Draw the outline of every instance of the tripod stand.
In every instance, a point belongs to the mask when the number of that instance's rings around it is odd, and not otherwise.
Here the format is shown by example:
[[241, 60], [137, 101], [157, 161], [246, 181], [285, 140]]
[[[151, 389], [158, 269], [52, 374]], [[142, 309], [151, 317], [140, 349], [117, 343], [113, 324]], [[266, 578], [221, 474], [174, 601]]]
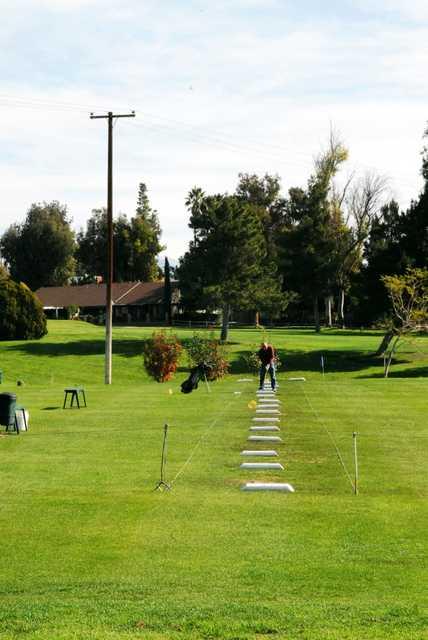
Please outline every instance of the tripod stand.
[[211, 391], [207, 378], [205, 370], [204, 371], [204, 377], [208, 393], [211, 393]]
[[160, 475], [160, 479], [156, 486], [154, 490], [170, 490], [171, 488], [170, 484], [168, 484], [164, 478], [164, 474], [166, 465], [167, 445], [168, 424], [165, 423], [164, 428], [164, 434], [162, 451], [161, 462]]

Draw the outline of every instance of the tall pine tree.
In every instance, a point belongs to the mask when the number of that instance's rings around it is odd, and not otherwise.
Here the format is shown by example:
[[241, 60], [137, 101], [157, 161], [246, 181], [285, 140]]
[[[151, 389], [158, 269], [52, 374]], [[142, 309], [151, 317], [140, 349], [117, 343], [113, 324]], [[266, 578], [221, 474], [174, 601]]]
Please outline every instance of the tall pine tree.
[[169, 262], [167, 257], [165, 257], [164, 268], [164, 294], [163, 298], [165, 317], [165, 321], [167, 325], [172, 325], [172, 292], [170, 271], [170, 267]]
[[232, 309], [257, 309], [257, 302], [254, 297], [261, 287], [267, 299], [271, 293], [262, 280], [263, 272], [263, 263], [267, 253], [263, 227], [252, 205], [245, 203], [238, 196], [222, 195], [204, 197], [203, 206], [193, 213], [189, 226], [194, 230], [194, 239], [191, 243], [188, 251], [181, 260], [178, 269], [178, 276], [184, 303], [191, 308], [222, 309], [223, 320], [221, 336], [222, 341], [227, 340], [230, 314]]
[[134, 279], [145, 281], [152, 281], [158, 279], [160, 275], [160, 270], [157, 261], [158, 254], [165, 248], [160, 242], [161, 231], [157, 211], [151, 207], [147, 193], [147, 188], [144, 183], [140, 183], [138, 193], [136, 214], [131, 221], [131, 235], [132, 253], [130, 258]]
[[[164, 248], [160, 243], [161, 231], [156, 211], [151, 208], [148, 197], [146, 187], [143, 183], [139, 185], [136, 215], [129, 220], [125, 214], [120, 214], [113, 222], [114, 248], [114, 278], [115, 282], [136, 281], [153, 281], [159, 279], [160, 271], [157, 261], [157, 256]], [[107, 246], [107, 218], [105, 208], [94, 210], [87, 222], [86, 231], [81, 230], [77, 237], [77, 255], [80, 275], [91, 279], [99, 275], [106, 278]]]

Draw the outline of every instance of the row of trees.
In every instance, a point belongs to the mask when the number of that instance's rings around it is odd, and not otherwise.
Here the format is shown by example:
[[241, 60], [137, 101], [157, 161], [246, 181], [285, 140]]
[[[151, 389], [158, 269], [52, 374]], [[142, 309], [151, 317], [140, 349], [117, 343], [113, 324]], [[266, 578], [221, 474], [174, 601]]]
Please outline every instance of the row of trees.
[[[373, 174], [358, 177], [351, 175], [338, 187], [337, 176], [346, 165], [348, 152], [342, 141], [332, 132], [326, 149], [318, 157], [305, 187], [294, 187], [283, 195], [279, 176], [240, 174], [235, 193], [206, 195], [200, 188], [192, 188], [186, 201], [193, 237], [176, 270], [186, 310], [223, 310], [222, 338], [226, 339], [231, 310], [247, 310], [268, 319], [284, 317], [289, 321], [308, 322], [313, 320], [318, 331], [321, 323], [320, 314], [324, 303], [326, 323], [344, 326], [347, 320], [363, 325], [370, 325], [387, 313], [390, 304], [383, 276], [404, 274], [413, 268], [425, 268], [428, 263], [428, 150], [423, 150], [422, 159], [423, 190], [407, 209], [401, 212], [396, 202], [387, 200], [386, 179]], [[93, 210], [85, 229], [75, 235], [71, 229], [66, 207], [54, 202], [31, 207], [23, 224], [11, 226], [0, 239], [0, 248], [12, 279], [24, 282], [34, 290], [43, 285], [63, 285], [75, 277], [80, 282], [91, 281], [97, 276], [106, 276], [106, 212], [102, 209]], [[162, 249], [157, 212], [151, 208], [145, 184], [140, 184], [135, 215], [129, 219], [123, 213], [114, 222], [115, 281], [154, 280], [161, 275], [156, 258]], [[170, 288], [168, 267], [166, 273], [166, 289]]]
[[387, 180], [372, 173], [359, 178], [351, 174], [338, 189], [335, 177], [347, 161], [348, 152], [343, 143], [332, 133], [326, 150], [317, 158], [306, 188], [291, 188], [286, 196], [282, 196], [279, 176], [240, 174], [235, 194], [206, 195], [200, 188], [194, 188], [187, 197], [193, 239], [177, 270], [185, 305], [191, 308], [223, 308], [223, 339], [226, 335], [230, 308], [255, 310], [271, 318], [280, 317], [287, 307], [287, 319], [302, 321], [313, 319], [316, 329], [320, 329], [320, 302], [325, 301], [326, 323], [330, 325], [335, 321], [345, 327], [346, 316], [359, 324], [371, 324], [388, 311], [390, 305], [387, 290], [381, 277], [390, 274], [403, 274], [411, 267], [425, 267], [428, 262], [428, 153], [424, 150], [422, 172], [425, 182], [422, 192], [406, 211], [400, 211], [396, 201], [387, 202]]
[[[106, 277], [107, 233], [107, 215], [105, 209], [94, 209], [85, 229], [75, 234], [72, 229], [66, 206], [55, 201], [50, 203], [32, 204], [23, 223], [10, 226], [0, 240], [0, 251], [13, 280], [25, 282], [33, 291], [42, 286], [60, 286], [68, 283], [74, 279], [80, 282], [92, 282], [96, 276]], [[158, 278], [160, 274], [156, 256], [164, 249], [160, 242], [161, 232], [157, 212], [151, 208], [146, 186], [143, 182], [139, 185], [137, 205], [135, 215], [129, 219], [126, 215], [120, 214], [114, 222], [114, 232], [115, 280], [119, 282], [139, 280], [152, 281]]]

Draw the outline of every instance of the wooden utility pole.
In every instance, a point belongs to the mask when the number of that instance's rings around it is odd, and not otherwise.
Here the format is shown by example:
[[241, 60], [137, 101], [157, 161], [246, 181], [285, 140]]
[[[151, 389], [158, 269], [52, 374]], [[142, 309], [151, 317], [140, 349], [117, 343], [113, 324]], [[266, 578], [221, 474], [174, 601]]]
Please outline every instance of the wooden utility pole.
[[113, 119], [129, 117], [135, 117], [135, 110], [128, 114], [114, 114], [110, 112], [106, 115], [98, 115], [90, 114], [90, 119], [108, 119], [108, 159], [107, 182], [107, 270], [106, 297], [106, 315], [105, 350], [105, 384], [111, 384], [112, 380], [112, 294], [113, 272], [113, 201], [113, 174], [112, 170], [113, 164]]

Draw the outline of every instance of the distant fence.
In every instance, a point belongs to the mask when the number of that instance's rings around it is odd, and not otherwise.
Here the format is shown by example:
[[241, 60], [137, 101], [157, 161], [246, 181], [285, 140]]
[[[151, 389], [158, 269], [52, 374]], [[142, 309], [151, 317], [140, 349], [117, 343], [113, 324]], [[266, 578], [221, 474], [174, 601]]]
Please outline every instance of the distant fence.
[[[178, 327], [189, 328], [193, 328], [218, 329], [221, 327], [221, 323], [217, 322], [190, 320], [184, 320], [180, 321], [172, 320], [172, 326]], [[229, 327], [236, 326], [239, 324], [235, 322], [229, 322]]]

